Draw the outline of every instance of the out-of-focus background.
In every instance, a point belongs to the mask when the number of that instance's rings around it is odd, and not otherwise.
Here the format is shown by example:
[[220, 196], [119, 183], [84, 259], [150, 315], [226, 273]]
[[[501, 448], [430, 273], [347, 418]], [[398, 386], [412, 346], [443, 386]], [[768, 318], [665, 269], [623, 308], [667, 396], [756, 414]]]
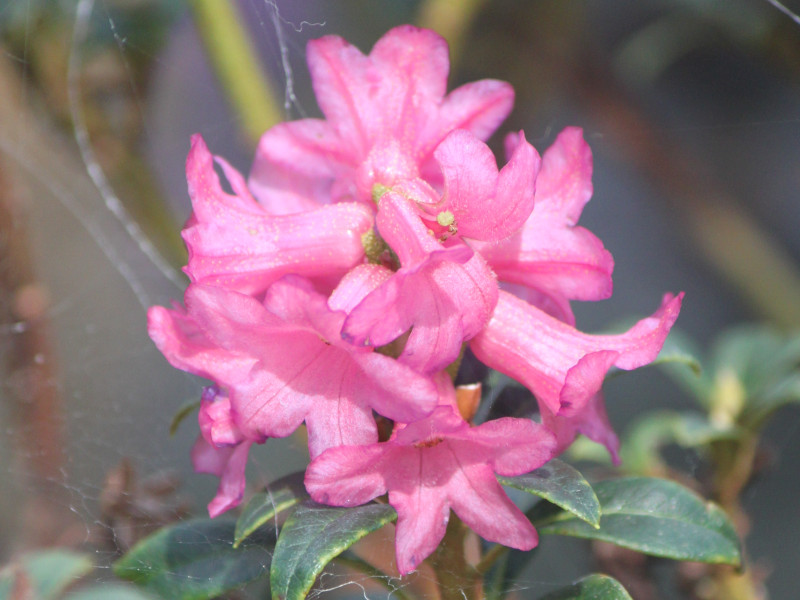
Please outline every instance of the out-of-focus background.
[[[592, 331], [654, 311], [664, 291], [687, 291], [678, 326], [705, 347], [730, 324], [755, 321], [793, 332], [800, 322], [800, 22], [768, 0], [582, 0], [340, 0], [239, 0], [233, 4], [257, 63], [226, 65], [212, 33], [225, 23], [204, 17], [202, 5], [228, 6], [223, 0], [5, 0], [0, 6], [0, 457], [0, 563], [32, 548], [54, 545], [93, 549], [101, 579], [110, 560], [157, 524], [202, 512], [217, 483], [213, 477], [192, 474], [188, 452], [198, 431], [191, 417], [170, 437], [170, 421], [181, 406], [197, 398], [203, 382], [170, 368], [145, 334], [145, 307], [182, 298], [184, 254], [178, 233], [190, 210], [183, 170], [190, 134], [201, 132], [212, 150], [247, 173], [259, 130], [274, 120], [318, 115], [305, 64], [305, 42], [326, 34], [340, 34], [365, 51], [393, 25], [410, 22], [435, 27], [452, 43], [451, 87], [484, 77], [508, 80], [517, 90], [515, 109], [491, 144], [498, 151], [504, 132], [521, 129], [541, 152], [565, 125], [581, 125], [594, 153], [594, 195], [580, 222], [601, 238], [616, 260], [613, 298], [575, 307], [580, 329]], [[746, 551], [774, 598], [795, 597], [800, 531], [800, 411], [790, 407], [766, 430], [763, 472], [742, 497], [752, 521]], [[652, 368], [608, 383], [606, 403], [617, 431], [651, 408], [689, 406], [683, 392]], [[578, 541], [545, 540], [537, 565], [519, 584], [531, 598], [588, 571], [590, 559]], [[254, 487], [306, 465], [302, 439], [272, 440], [252, 455], [250, 479]], [[259, 68], [264, 95], [263, 106], [235, 100], [235, 77], [252, 77]], [[686, 472], [700, 467], [682, 454]], [[798, 13], [800, 1], [782, 3]]]

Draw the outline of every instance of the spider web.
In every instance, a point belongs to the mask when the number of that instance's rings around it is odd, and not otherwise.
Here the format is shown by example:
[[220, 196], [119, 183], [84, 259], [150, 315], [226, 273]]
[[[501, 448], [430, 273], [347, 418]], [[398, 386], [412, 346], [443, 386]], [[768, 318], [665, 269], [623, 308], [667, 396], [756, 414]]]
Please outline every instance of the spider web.
[[[0, 47], [6, 68], [21, 76], [22, 88], [0, 90], [0, 178], [12, 226], [0, 235], [0, 265], [11, 272], [20, 269], [25, 295], [4, 293], [2, 309], [9, 316], [0, 326], [0, 349], [13, 363], [0, 387], [4, 476], [0, 497], [0, 557], [7, 560], [23, 548], [44, 543], [94, 549], [100, 580], [117, 551], [159, 523], [202, 511], [217, 485], [213, 477], [193, 475], [188, 453], [198, 430], [190, 419], [170, 438], [169, 422], [180, 406], [197, 399], [203, 382], [169, 368], [145, 333], [145, 308], [181, 298], [184, 281], [179, 265], [156, 234], [132, 214], [102, 164], [110, 147], [89, 136], [86, 66], [100, 45], [121, 65], [121, 94], [132, 99], [141, 130], [130, 153], [144, 158], [177, 229], [188, 214], [183, 167], [189, 134], [201, 132], [213, 150], [247, 173], [252, 149], [242, 142], [238, 118], [231, 112], [206, 62], [192, 21], [179, 8], [172, 11], [165, 43], [156, 49], [136, 44], [135, 24], [117, 18], [123, 2], [80, 0], [58, 3], [68, 16], [62, 40], [64, 89], [69, 128], [31, 86], [36, 11], [44, 4], [35, 0], [13, 0], [0, 10], [0, 21], [13, 13], [27, 23], [21, 52]], [[581, 222], [602, 238], [617, 258], [615, 301], [576, 309], [584, 329], [600, 328], [613, 319], [651, 311], [661, 290], [687, 289], [695, 310], [686, 311], [680, 324], [706, 341], [725, 324], [753, 316], [741, 301], [731, 299], [730, 290], [681, 246], [680, 222], [670, 216], [667, 202], [639, 200], [663, 195], [645, 176], [626, 165], [608, 130], [584, 111], [580, 99], [534, 99], [523, 91], [507, 129], [524, 127], [541, 151], [564, 124], [582, 124], [595, 152], [595, 197]], [[719, 114], [702, 106], [703, 98], [719, 98], [686, 75], [700, 101], [693, 103], [668, 86], [659, 88], [672, 101], [650, 125], [698, 146], [714, 169], [729, 173], [744, 195], [771, 197], [769, 206], [754, 209], [764, 225], [800, 260], [800, 239], [796, 237], [798, 173], [796, 163], [800, 103], [796, 81], [730, 105]], [[355, 2], [334, 9], [332, 3], [244, 0], [239, 5], [288, 119], [317, 114], [303, 60], [306, 40], [336, 32], [366, 50], [388, 27], [413, 20], [418, 2]], [[783, 462], [744, 498], [757, 521], [750, 547], [753, 555], [773, 561], [775, 591], [794, 581], [789, 565], [796, 555], [781, 559], [775, 549], [800, 534], [794, 506], [774, 501], [800, 493], [792, 466], [800, 457], [796, 411], [769, 430], [770, 445], [784, 455]], [[536, 597], [590, 571], [591, 565], [580, 541], [545, 538], [534, 567], [517, 582], [519, 597]], [[432, 574], [423, 570], [409, 578], [380, 581], [331, 566], [321, 577], [310, 597], [381, 598], [412, 585], [422, 590]], [[668, 384], [658, 377], [633, 377], [609, 385], [611, 418], [620, 430], [646, 397], [659, 406], [681, 404]], [[252, 489], [305, 466], [307, 460], [301, 439], [272, 440], [253, 454], [247, 477]], [[527, 72], [502, 70], [507, 58], [496, 41], [476, 28], [476, 47], [464, 50], [482, 57], [468, 61], [458, 78], [501, 77], [522, 88]], [[585, 17], [598, 20], [600, 42], [612, 46], [616, 30], [635, 27], [599, 2], [588, 2]], [[740, 2], [763, 26], [773, 25], [775, 16], [766, 3]], [[145, 59], [153, 69], [146, 86], [136, 79], [135, 64]], [[513, 13], [512, 2], [500, 2], [488, 12]], [[648, 9], [626, 15], [628, 19], [645, 19]], [[752, 159], [761, 170], [746, 164], [753, 150], [764, 152]], [[113, 107], [116, 98], [110, 92], [104, 103]]]

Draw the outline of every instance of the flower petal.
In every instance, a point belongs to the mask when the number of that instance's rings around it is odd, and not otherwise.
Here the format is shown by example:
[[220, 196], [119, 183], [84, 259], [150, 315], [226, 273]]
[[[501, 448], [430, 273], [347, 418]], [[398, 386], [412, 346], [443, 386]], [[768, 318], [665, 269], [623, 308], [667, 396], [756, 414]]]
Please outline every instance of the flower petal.
[[208, 505], [209, 516], [213, 518], [239, 505], [242, 499], [246, 483], [245, 476], [245, 469], [250, 447], [253, 441], [245, 441], [233, 447], [216, 448], [208, 443], [202, 436], [199, 436], [192, 450], [192, 460], [196, 472], [213, 474], [219, 477], [220, 481], [216, 496]]
[[439, 163], [443, 172], [444, 186], [443, 208], [453, 213], [459, 235], [477, 240], [494, 241], [502, 240], [518, 230], [529, 217], [534, 206], [535, 181], [539, 164], [539, 157], [534, 148], [525, 141], [523, 134], [508, 164], [499, 171], [491, 150], [473, 134], [465, 130], [457, 130], [450, 133], [434, 152], [434, 157]]
[[346, 174], [355, 159], [350, 145], [343, 143], [335, 129], [326, 121], [315, 119], [304, 119], [276, 125], [263, 134], [259, 142], [248, 182], [253, 194], [268, 214], [273, 215], [291, 214], [315, 209], [332, 201], [331, 190], [335, 178]]
[[482, 362], [516, 379], [526, 385], [549, 410], [557, 414], [560, 409], [579, 410], [599, 388], [608, 366], [612, 363], [621, 369], [632, 369], [648, 363], [655, 359], [669, 331], [678, 315], [683, 294], [674, 297], [666, 295], [659, 310], [652, 316], [642, 320], [623, 335], [588, 335], [580, 332], [506, 292], [502, 292], [492, 318], [483, 331], [474, 338], [469, 346]]
[[[189, 261], [185, 270], [192, 281], [224, 286], [248, 293], [258, 293], [284, 274], [290, 272], [328, 280], [342, 274], [363, 260], [364, 254], [361, 236], [372, 228], [373, 217], [370, 208], [361, 204], [347, 203], [321, 207], [315, 210], [286, 216], [271, 216], [249, 195], [229, 195], [223, 191], [213, 165], [213, 159], [201, 138], [195, 135], [187, 163], [187, 176], [195, 214], [182, 234], [189, 251]], [[234, 179], [237, 189], [243, 192], [242, 184]]]

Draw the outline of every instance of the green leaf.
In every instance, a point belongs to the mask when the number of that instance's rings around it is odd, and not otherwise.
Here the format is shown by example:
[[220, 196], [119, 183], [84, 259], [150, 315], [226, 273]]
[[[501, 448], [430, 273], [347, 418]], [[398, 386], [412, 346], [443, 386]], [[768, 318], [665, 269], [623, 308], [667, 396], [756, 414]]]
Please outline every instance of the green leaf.
[[596, 529], [569, 513], [558, 510], [552, 505], [538, 505], [528, 514], [541, 534], [557, 534], [605, 541], [655, 556], [708, 563], [740, 565], [741, 560], [739, 540], [731, 523], [723, 511], [675, 482], [653, 478], [634, 477], [600, 482], [594, 488], [601, 505], [602, 515], [600, 528]]
[[236, 524], [234, 547], [238, 547], [242, 542], [260, 528], [275, 519], [277, 515], [308, 497], [304, 485], [304, 470], [284, 476], [277, 480], [263, 492], [254, 495], [243, 510]]
[[170, 424], [169, 431], [170, 436], [174, 436], [183, 420], [184, 420], [201, 406], [201, 401], [193, 401], [183, 404], [174, 415]]
[[710, 422], [705, 415], [694, 412], [659, 411], [650, 413], [631, 426], [621, 446], [620, 455], [628, 473], [647, 474], [664, 467], [659, 450], [665, 445], [673, 443], [685, 448], [692, 448], [705, 445], [711, 442], [726, 439], [735, 439], [742, 433], [738, 428], [717, 426]]
[[746, 405], [740, 417], [743, 424], [755, 429], [761, 428], [774, 412], [787, 405], [800, 403], [800, 373], [794, 373], [767, 389], [765, 393], [750, 400]]
[[213, 598], [227, 591], [241, 586], [266, 574], [270, 555], [269, 548], [274, 542], [266, 535], [237, 549], [233, 548], [235, 522], [231, 519], [196, 519], [163, 528], [135, 545], [129, 552], [114, 564], [114, 572], [120, 577], [136, 583], [150, 592], [171, 600], [199, 600]]
[[497, 477], [500, 483], [541, 497], [571, 513], [595, 527], [599, 527], [600, 515], [600, 504], [591, 486], [578, 470], [568, 464], [557, 459], [553, 459], [543, 466], [528, 474], [512, 477]]
[[121, 584], [108, 584], [106, 585], [97, 585], [84, 589], [82, 589], [68, 595], [65, 600], [154, 600], [154, 596], [148, 595], [132, 587]]
[[284, 525], [277, 541], [273, 558], [270, 577], [273, 599], [298, 600], [304, 599], [319, 574], [332, 559], [369, 533], [396, 519], [396, 511], [390, 505], [374, 503], [348, 508], [330, 507], [317, 504], [309, 499], [300, 504]]
[[41, 551], [26, 555], [15, 566], [5, 569], [0, 577], [0, 598], [5, 599], [11, 597], [16, 577], [25, 577], [33, 596], [38, 600], [47, 600], [59, 598], [67, 587], [73, 584], [76, 580], [85, 575], [94, 567], [90, 559], [87, 555], [56, 549]]
[[592, 574], [575, 582], [571, 585], [551, 593], [539, 600], [632, 600], [631, 596], [618, 581], [606, 575], [598, 574]]

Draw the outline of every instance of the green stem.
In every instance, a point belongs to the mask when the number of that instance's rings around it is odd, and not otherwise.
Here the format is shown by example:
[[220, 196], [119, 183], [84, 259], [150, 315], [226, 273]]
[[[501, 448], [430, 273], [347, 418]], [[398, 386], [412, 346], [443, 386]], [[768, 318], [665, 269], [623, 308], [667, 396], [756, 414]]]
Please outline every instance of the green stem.
[[281, 112], [276, 103], [268, 80], [264, 75], [248, 34], [242, 26], [232, 2], [228, 0], [192, 0], [189, 4], [193, 12], [195, 22], [214, 70], [231, 104], [242, 120], [242, 128], [252, 143], [256, 143], [264, 131], [282, 120]]
[[436, 550], [428, 560], [436, 574], [441, 600], [477, 600], [481, 597], [480, 578], [475, 568], [468, 564], [465, 556], [464, 542], [467, 529], [455, 514], [451, 513], [444, 538]]
[[484, 575], [489, 571], [496, 561], [509, 551], [509, 548], [500, 544], [496, 544], [486, 552], [476, 566], [475, 569], [482, 577]]
[[450, 48], [450, 62], [453, 66], [458, 62], [467, 32], [471, 22], [486, 0], [427, 0], [421, 5], [417, 22], [422, 27], [433, 29], [446, 39]]
[[405, 592], [401, 586], [394, 586], [390, 585], [391, 577], [376, 567], [350, 553], [346, 553], [338, 556], [335, 560], [336, 563], [362, 573], [366, 575], [383, 586], [390, 592], [392, 597], [396, 597], [400, 600], [415, 600]]

